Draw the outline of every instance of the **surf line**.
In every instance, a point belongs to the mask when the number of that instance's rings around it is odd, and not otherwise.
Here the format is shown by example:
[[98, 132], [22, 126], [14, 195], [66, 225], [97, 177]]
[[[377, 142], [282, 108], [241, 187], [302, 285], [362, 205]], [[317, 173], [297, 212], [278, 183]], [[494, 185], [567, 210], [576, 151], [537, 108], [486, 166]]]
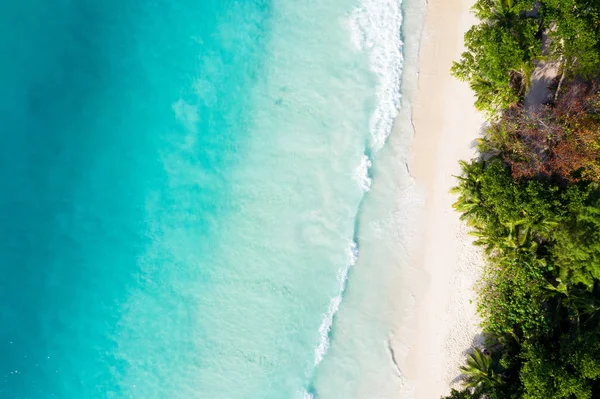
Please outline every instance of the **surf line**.
[[349, 275], [351, 267], [355, 265], [358, 259], [359, 253], [358, 237], [359, 223], [358, 219], [366, 193], [370, 191], [372, 179], [370, 175], [370, 171], [372, 164], [369, 152], [365, 151], [360, 163], [355, 170], [354, 177], [362, 194], [355, 215], [353, 234], [353, 238], [350, 242], [347, 248], [347, 259], [345, 264], [339, 269], [337, 274], [338, 286], [338, 291], [336, 295], [330, 299], [327, 311], [323, 315], [321, 323], [318, 330], [319, 334], [319, 342], [315, 348], [313, 369], [319, 365], [328, 351], [331, 340], [331, 330], [337, 313], [344, 296], [348, 282]]
[[[312, 381], [316, 370], [328, 351], [330, 346], [332, 329], [336, 315], [338, 311], [344, 295], [347, 286], [349, 274], [351, 267], [355, 265], [358, 259], [359, 250], [357, 237], [355, 236], [348, 246], [348, 257], [346, 263], [338, 272], [337, 278], [338, 280], [338, 294], [331, 299], [327, 310], [323, 316], [319, 329], [319, 341], [314, 350], [314, 362], [309, 374], [309, 385], [302, 394], [302, 399], [316, 399], [317, 397]], [[356, 220], [355, 225], [358, 223]]]
[[359, 254], [359, 240], [358, 236], [359, 226], [359, 217], [364, 200], [366, 195], [370, 190], [372, 179], [370, 172], [372, 164], [369, 151], [365, 151], [360, 163], [355, 169], [354, 178], [362, 194], [359, 201], [355, 215], [353, 234], [353, 238], [349, 243], [347, 249], [347, 259], [345, 263], [338, 271], [337, 275], [338, 287], [338, 291], [336, 295], [330, 299], [327, 311], [323, 315], [322, 320], [318, 330], [319, 336], [319, 340], [314, 349], [314, 359], [313, 364], [307, 375], [308, 383], [304, 391], [301, 392], [301, 399], [316, 399], [317, 395], [313, 384], [314, 374], [330, 348], [332, 329], [336, 315], [343, 300], [352, 266], [356, 264]]
[[371, 153], [375, 153], [383, 148], [391, 131], [400, 107], [402, 74], [404, 58], [401, 31], [403, 21], [402, 8], [402, 0], [364, 0], [351, 13], [348, 26], [351, 34], [351, 39], [357, 50], [367, 54], [369, 58], [370, 69], [378, 79], [376, 90], [377, 99], [375, 109], [371, 116], [369, 127], [370, 139], [362, 159], [355, 172], [354, 177], [363, 194], [358, 205], [355, 217], [354, 236], [349, 245], [347, 262], [338, 272], [339, 291], [337, 295], [331, 299], [327, 311], [323, 316], [319, 331], [319, 341], [315, 349], [314, 363], [310, 373], [310, 383], [306, 390], [302, 392], [302, 399], [316, 399], [317, 395], [313, 382], [314, 373], [329, 349], [333, 324], [346, 290], [351, 267], [356, 264], [359, 254], [359, 217], [366, 194], [370, 189], [372, 181], [371, 173], [372, 161]]

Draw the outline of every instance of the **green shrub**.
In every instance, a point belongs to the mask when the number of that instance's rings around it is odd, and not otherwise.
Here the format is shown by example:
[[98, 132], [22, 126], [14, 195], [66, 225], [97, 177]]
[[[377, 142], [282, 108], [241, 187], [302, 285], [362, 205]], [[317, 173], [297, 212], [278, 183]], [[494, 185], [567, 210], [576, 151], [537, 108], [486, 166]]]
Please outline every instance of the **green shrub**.
[[479, 8], [478, 15], [487, 18], [478, 25], [471, 28], [465, 35], [465, 43], [466, 51], [462, 54], [461, 59], [453, 64], [451, 72], [454, 76], [461, 80], [469, 83], [476, 96], [475, 106], [480, 110], [491, 116], [504, 109], [517, 103], [524, 94], [529, 85], [530, 76], [533, 70], [533, 61], [540, 53], [540, 42], [537, 36], [539, 25], [537, 21], [527, 18], [521, 18], [519, 13], [513, 12], [499, 12], [497, 8], [488, 9], [484, 2], [479, 2]]

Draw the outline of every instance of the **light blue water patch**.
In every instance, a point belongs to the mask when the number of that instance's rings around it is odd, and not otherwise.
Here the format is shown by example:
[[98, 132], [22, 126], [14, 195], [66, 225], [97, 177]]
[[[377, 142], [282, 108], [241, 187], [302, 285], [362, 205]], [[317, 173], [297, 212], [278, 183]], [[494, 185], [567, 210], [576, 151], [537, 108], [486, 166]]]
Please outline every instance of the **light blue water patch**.
[[0, 223], [0, 397], [12, 398], [241, 398], [273, 399], [302, 397], [329, 345], [330, 328], [346, 270], [353, 261], [358, 209], [367, 183], [364, 154], [373, 150], [373, 114], [381, 104], [381, 76], [373, 72], [368, 54], [352, 43], [351, 15], [359, 4], [355, 0], [286, 2], [248, 1], [60, 1], [49, 4], [30, 0], [0, 6], [1, 88], [0, 204], [3, 210]]

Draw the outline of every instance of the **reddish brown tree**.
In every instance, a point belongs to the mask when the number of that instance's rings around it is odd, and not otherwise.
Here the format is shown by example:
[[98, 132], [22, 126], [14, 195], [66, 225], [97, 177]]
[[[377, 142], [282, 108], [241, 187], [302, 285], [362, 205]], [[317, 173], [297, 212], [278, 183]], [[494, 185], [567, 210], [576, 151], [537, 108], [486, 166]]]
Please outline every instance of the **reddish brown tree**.
[[501, 119], [489, 128], [482, 145], [483, 151], [499, 154], [510, 167], [514, 178], [542, 176], [557, 178], [564, 181], [573, 182], [582, 180], [600, 182], [600, 85], [575, 82], [569, 84], [554, 106], [545, 106], [532, 110], [518, 107], [505, 111]]

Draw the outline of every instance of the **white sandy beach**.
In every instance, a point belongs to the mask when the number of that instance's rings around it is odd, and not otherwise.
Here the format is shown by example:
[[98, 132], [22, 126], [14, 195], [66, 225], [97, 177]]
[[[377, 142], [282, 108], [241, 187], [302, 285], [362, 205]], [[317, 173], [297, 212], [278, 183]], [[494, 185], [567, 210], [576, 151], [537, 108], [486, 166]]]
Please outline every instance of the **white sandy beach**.
[[474, 97], [467, 84], [459, 82], [449, 74], [452, 61], [457, 60], [463, 50], [463, 35], [475, 22], [475, 17], [469, 12], [474, 0], [429, 0], [420, 53], [418, 91], [413, 113], [415, 136], [410, 172], [426, 193], [426, 210], [421, 232], [421, 245], [415, 256], [416, 267], [426, 275], [425, 290], [416, 293], [416, 311], [415, 330], [409, 344], [410, 349], [402, 368], [414, 390], [414, 397], [418, 399], [436, 399], [448, 393], [451, 385], [456, 383], [467, 351], [480, 332], [473, 303], [473, 286], [481, 266], [481, 259], [457, 213], [450, 207], [456, 198], [448, 192], [456, 183], [454, 176], [460, 173], [458, 161], [471, 159], [475, 154], [473, 141], [477, 138], [484, 119], [473, 107]]

